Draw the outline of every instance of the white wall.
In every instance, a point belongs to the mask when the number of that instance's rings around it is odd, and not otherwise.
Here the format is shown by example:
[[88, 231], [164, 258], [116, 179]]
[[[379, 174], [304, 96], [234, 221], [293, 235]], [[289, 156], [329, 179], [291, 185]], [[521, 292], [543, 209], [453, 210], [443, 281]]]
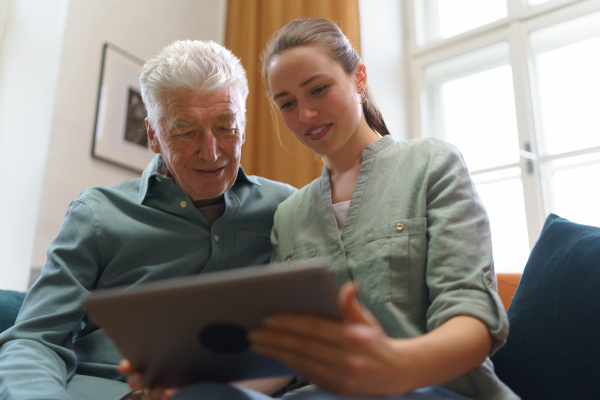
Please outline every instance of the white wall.
[[91, 186], [115, 183], [138, 175], [90, 157], [103, 43], [109, 42], [144, 60], [152, 57], [165, 46], [177, 39], [205, 39], [224, 43], [226, 0], [93, 0], [12, 0], [0, 55], [0, 164], [4, 178], [0, 200], [1, 219], [0, 226], [0, 288], [22, 290], [26, 288], [31, 266], [41, 266], [45, 260], [45, 250], [58, 231], [69, 202], [84, 189]]
[[405, 65], [404, 48], [402, 39], [403, 32], [401, 24], [401, 0], [359, 0], [361, 40], [361, 57], [367, 68], [368, 84], [390, 131], [395, 138], [402, 139], [407, 139], [407, 119], [405, 113], [408, 96], [405, 83], [407, 78], [407, 70]]
[[27, 283], [39, 204], [42, 192], [43, 173], [45, 166], [48, 141], [53, 119], [52, 111], [59, 74], [61, 47], [68, 0], [47, 1], [25, 0], [9, 1], [0, 50], [0, 169], [2, 176], [0, 198], [0, 288], [23, 289]]

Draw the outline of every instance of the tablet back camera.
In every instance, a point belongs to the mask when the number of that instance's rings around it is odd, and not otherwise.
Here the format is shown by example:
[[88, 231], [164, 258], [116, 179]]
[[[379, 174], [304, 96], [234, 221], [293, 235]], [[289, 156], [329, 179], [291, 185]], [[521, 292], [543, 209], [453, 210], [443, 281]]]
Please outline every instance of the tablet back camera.
[[249, 348], [249, 343], [246, 337], [247, 333], [246, 329], [238, 325], [227, 323], [216, 323], [204, 327], [199, 333], [199, 339], [201, 344], [208, 349], [216, 353], [223, 354], [232, 354], [244, 352]]

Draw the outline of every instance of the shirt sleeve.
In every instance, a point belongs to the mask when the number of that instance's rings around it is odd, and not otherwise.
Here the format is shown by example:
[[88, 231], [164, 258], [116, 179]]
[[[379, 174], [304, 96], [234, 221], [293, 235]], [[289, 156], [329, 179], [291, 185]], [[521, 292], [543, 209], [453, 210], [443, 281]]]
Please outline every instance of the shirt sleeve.
[[493, 337], [492, 353], [496, 351], [504, 342], [508, 332], [508, 321], [500, 299], [496, 291], [496, 280], [493, 263], [490, 228], [487, 214], [472, 182], [470, 175], [459, 151], [452, 146], [447, 144], [432, 155], [429, 168], [427, 196], [427, 232], [428, 242], [426, 279], [431, 303], [427, 313], [428, 330], [434, 329], [454, 316], [463, 315], [473, 316], [486, 324]]
[[28, 293], [14, 326], [3, 333], [0, 338], [0, 398], [68, 398], [65, 385], [75, 372], [77, 360], [73, 346], [73, 331], [81, 322], [85, 313], [82, 304], [98, 274], [99, 257], [96, 244], [96, 227], [92, 212], [85, 204], [75, 201], [70, 205], [60, 231], [48, 250], [47, 261], [43, 267], [41, 276]]
[[270, 238], [271, 240], [272, 249], [271, 258], [271, 262], [273, 263], [281, 261], [279, 241], [278, 230], [277, 225], [278, 227], [278, 219], [279, 221], [277, 210], [274, 216], [274, 220]]

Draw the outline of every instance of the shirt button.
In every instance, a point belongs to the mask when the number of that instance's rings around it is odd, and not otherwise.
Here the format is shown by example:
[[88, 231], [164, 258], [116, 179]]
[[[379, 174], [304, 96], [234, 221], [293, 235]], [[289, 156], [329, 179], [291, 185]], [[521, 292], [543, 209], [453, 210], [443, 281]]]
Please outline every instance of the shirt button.
[[403, 223], [398, 223], [396, 226], [397, 231], [402, 231], [404, 227]]
[[219, 237], [216, 233], [214, 236], [215, 241], [218, 242], [219, 241]]
[[493, 282], [489, 279], [487, 279], [487, 285], [489, 288], [493, 288]]
[[181, 201], [180, 204], [181, 207], [183, 208], [187, 207], [187, 202], [185, 201]]
[[286, 260], [287, 262], [291, 262], [292, 258], [291, 256], [288, 256]]
[[341, 254], [342, 252], [341, 246], [339, 249], [338, 247], [338, 254]]
[[158, 177], [155, 177], [156, 181], [161, 182], [162, 181], [160, 177], [156, 176]]

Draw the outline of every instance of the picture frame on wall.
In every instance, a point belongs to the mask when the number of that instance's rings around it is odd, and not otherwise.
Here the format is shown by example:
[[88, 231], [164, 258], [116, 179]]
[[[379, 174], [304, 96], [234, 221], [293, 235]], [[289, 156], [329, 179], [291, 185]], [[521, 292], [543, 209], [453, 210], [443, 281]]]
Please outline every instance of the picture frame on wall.
[[139, 80], [140, 73], [143, 65], [143, 61], [112, 44], [106, 42], [103, 46], [101, 72], [99, 86], [97, 107], [91, 154], [93, 158], [102, 160], [136, 172], [142, 172], [154, 155], [148, 144], [147, 135], [145, 125], [146, 110], [142, 101]]

